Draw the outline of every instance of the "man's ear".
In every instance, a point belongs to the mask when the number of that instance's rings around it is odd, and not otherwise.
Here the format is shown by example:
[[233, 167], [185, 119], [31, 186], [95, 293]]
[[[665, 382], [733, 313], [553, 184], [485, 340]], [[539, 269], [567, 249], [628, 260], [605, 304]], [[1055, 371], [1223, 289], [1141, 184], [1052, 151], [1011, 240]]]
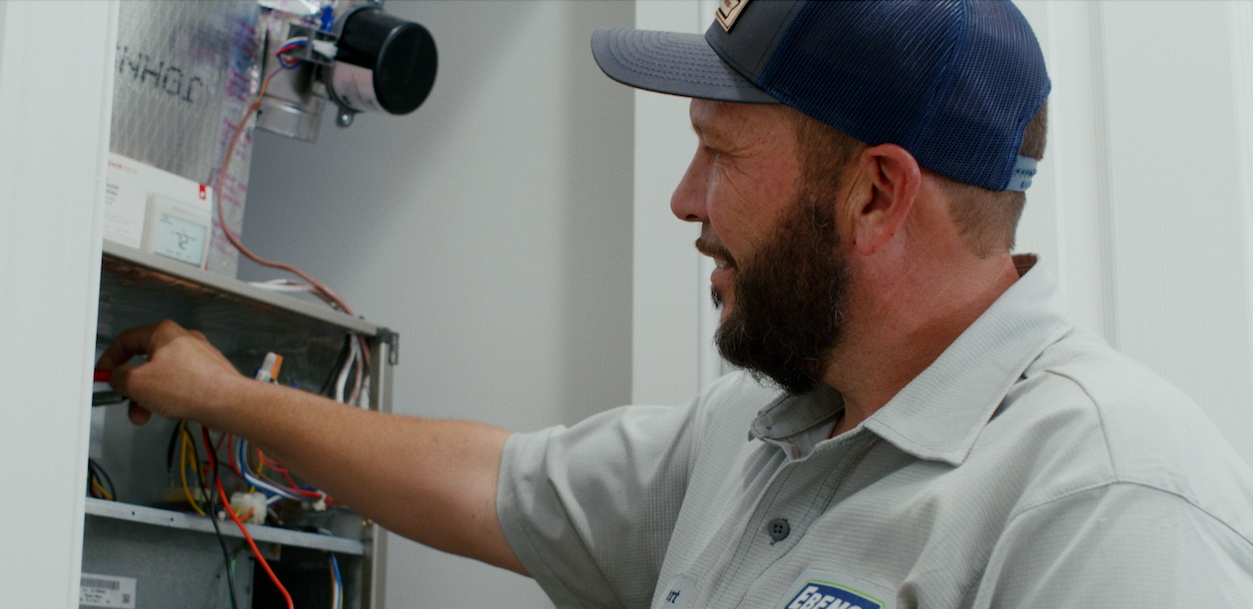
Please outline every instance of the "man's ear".
[[912, 208], [922, 181], [921, 168], [910, 152], [894, 144], [882, 144], [864, 149], [849, 167], [852, 188], [847, 199], [849, 205], [845, 210], [851, 246], [855, 252], [865, 255], [872, 255], [897, 234]]

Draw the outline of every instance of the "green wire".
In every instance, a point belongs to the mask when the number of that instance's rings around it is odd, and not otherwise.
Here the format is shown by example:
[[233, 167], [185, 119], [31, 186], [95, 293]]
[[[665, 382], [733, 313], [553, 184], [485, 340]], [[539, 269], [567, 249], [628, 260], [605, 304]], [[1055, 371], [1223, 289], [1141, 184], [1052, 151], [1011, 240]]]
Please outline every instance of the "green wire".
[[237, 559], [246, 547], [242, 545], [232, 554], [229, 565], [229, 571], [232, 578], [235, 576], [235, 568]]

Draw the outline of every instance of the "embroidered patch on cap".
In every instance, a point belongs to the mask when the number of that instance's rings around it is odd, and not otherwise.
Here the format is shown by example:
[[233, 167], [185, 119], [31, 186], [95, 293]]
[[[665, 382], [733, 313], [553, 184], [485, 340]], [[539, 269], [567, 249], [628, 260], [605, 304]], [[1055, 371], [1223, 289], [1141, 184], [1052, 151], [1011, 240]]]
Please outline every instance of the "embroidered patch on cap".
[[722, 0], [721, 4], [716, 12], [716, 19], [721, 24], [725, 31], [729, 31], [737, 19], [749, 0]]
[[788, 591], [777, 606], [777, 609], [892, 609], [894, 605], [887, 593], [857, 578], [844, 577], [831, 573], [809, 569], [804, 572], [789, 586]]

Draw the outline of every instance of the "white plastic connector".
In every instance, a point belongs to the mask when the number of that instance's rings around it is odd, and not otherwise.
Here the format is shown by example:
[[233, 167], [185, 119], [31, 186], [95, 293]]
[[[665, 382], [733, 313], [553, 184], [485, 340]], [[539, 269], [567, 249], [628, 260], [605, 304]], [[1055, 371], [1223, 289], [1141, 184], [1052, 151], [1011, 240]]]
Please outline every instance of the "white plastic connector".
[[337, 46], [333, 41], [313, 39], [311, 42], [312, 51], [320, 55], [329, 59], [334, 59], [337, 54]]
[[263, 524], [267, 513], [267, 504], [265, 495], [259, 492], [246, 493], [242, 492], [234, 492], [230, 498], [231, 509], [240, 516], [242, 521], [249, 524]]

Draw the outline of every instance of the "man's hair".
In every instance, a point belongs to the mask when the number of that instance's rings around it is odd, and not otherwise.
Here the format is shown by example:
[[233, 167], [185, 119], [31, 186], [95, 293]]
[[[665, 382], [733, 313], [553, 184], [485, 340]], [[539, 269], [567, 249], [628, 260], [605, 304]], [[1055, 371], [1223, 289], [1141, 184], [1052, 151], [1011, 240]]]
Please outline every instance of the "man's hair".
[[[999, 252], [1013, 251], [1016, 229], [1026, 201], [1025, 193], [1013, 191], [995, 191], [935, 174], [950, 199], [950, 213], [971, 251], [982, 259]], [[799, 151], [803, 161], [802, 180], [826, 196], [837, 196], [836, 187], [847, 166], [857, 154], [866, 148], [866, 144], [798, 111], [785, 107], [785, 112], [797, 129]], [[1039, 160], [1043, 158], [1047, 129], [1047, 98], [1025, 129], [1019, 155]]]

